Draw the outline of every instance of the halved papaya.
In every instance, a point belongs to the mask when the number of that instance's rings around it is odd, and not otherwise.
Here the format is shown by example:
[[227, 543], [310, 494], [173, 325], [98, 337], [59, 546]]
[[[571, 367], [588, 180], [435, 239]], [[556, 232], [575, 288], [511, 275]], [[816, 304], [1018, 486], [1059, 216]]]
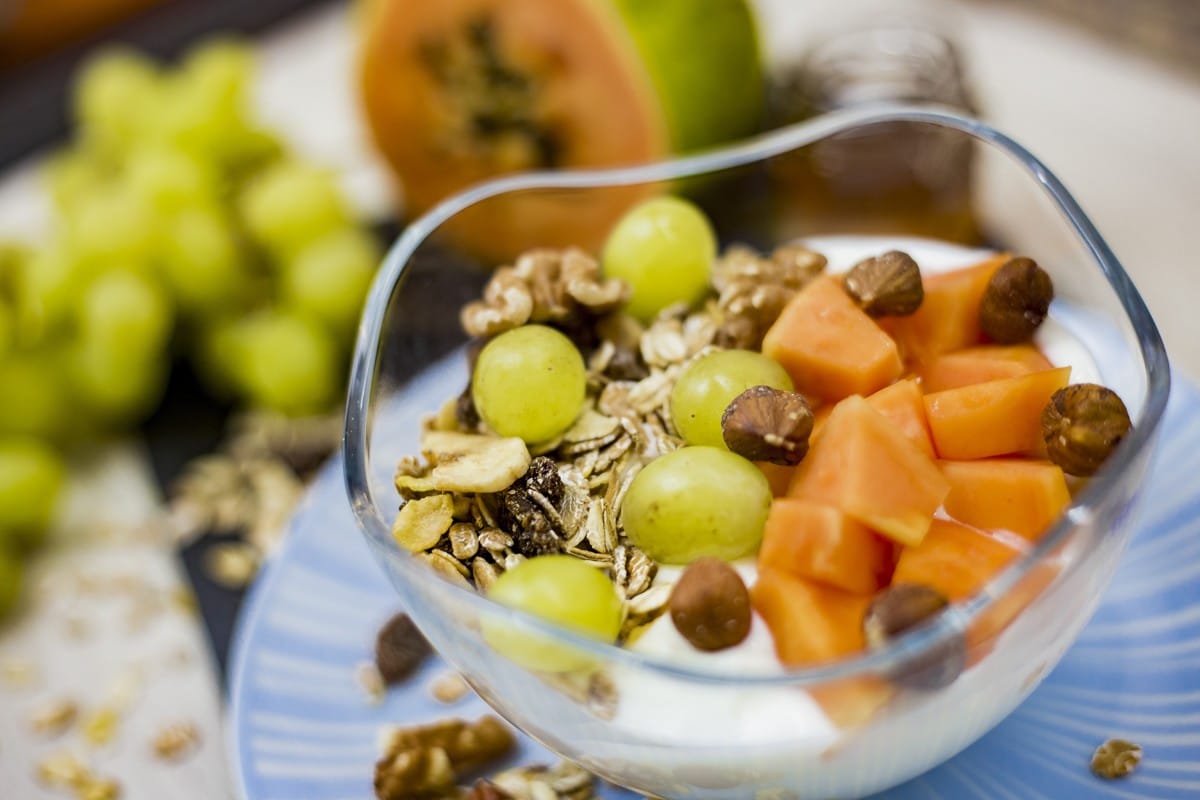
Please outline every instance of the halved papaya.
[[804, 500], [779, 498], [772, 503], [758, 557], [759, 570], [776, 569], [852, 592], [863, 594], [873, 593], [887, 583], [892, 568], [892, 544], [835, 508]]
[[927, 456], [934, 457], [934, 449], [927, 419], [922, 392], [916, 379], [911, 378], [899, 381], [874, 393], [867, 398], [867, 402], [916, 444]]
[[[439, 0], [435, 2], [372, 0], [364, 14], [359, 75], [363, 112], [375, 143], [402, 185], [408, 213], [422, 213], [450, 194], [490, 177], [518, 171], [634, 164], [744, 136], [758, 125], [764, 96], [762, 66], [753, 18], [744, 0], [636, 2], [632, 0]], [[506, 259], [529, 247], [575, 245], [595, 250], [619, 214], [648, 193], [647, 187], [572, 192], [533, 192], [488, 200], [458, 215], [445, 230], [461, 245], [489, 259]]]
[[1071, 371], [1069, 366], [1010, 378], [969, 385], [924, 396], [926, 412], [936, 451], [944, 459], [965, 460], [1021, 453], [1037, 453], [1043, 445], [1041, 418], [1043, 410], [1054, 393], [1068, 383]]
[[943, 461], [938, 464], [952, 487], [944, 502], [946, 512], [954, 518], [976, 528], [1011, 531], [1035, 542], [1058, 517], [1071, 501], [1063, 470], [1051, 462], [1020, 459], [997, 458], [971, 461]]
[[998, 254], [974, 266], [950, 272], [930, 275], [924, 278], [924, 299], [916, 312], [910, 316], [882, 318], [879, 323], [896, 341], [904, 358], [907, 363], [922, 363], [937, 355], [982, 343], [983, 334], [978, 321], [979, 309], [983, 294], [993, 273], [1012, 257], [1008, 254]]
[[949, 485], [931, 458], [860, 396], [850, 396], [834, 408], [809, 452], [797, 468], [787, 495], [833, 506], [882, 535], [906, 545], [918, 544], [924, 536], [936, 511], [949, 491]]
[[922, 389], [925, 393], [932, 393], [974, 384], [1052, 369], [1054, 365], [1036, 348], [1029, 345], [985, 345], [956, 351], [939, 356], [920, 366], [918, 370]]
[[793, 297], [764, 337], [762, 352], [780, 363], [792, 378], [796, 391], [821, 400], [835, 401], [853, 394], [868, 395], [890, 384], [901, 375], [903, 368], [895, 342], [850, 299], [836, 278], [826, 277], [812, 282]]

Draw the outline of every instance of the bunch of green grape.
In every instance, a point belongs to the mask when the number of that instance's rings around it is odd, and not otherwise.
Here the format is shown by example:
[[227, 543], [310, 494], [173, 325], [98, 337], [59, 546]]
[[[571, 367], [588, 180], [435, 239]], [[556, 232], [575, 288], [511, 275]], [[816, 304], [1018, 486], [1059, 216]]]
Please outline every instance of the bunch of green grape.
[[257, 124], [248, 111], [254, 60], [245, 45], [218, 40], [193, 50], [177, 66], [165, 67], [129, 50], [98, 54], [81, 72], [73, 94], [76, 135], [45, 167], [55, 218], [49, 238], [32, 246], [0, 245], [0, 614], [19, 568], [13, 554], [25, 552], [47, 514], [11, 521], [7, 501], [28, 491], [45, 493], [50, 508], [62, 482], [61, 455], [76, 444], [133, 427], [158, 406], [172, 363], [188, 358], [213, 393], [225, 400], [299, 416], [327, 411], [340, 399], [345, 367], [361, 305], [380, 256], [378, 243], [353, 217], [332, 173], [290, 155], [277, 137]]

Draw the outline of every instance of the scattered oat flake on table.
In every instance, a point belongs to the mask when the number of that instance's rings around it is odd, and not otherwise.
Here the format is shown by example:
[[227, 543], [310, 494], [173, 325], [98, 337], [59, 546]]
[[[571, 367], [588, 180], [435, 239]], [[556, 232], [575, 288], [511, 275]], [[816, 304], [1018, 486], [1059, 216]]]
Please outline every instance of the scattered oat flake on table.
[[110, 743], [116, 735], [119, 727], [119, 715], [113, 708], [104, 707], [98, 709], [86, 717], [82, 724], [82, 731], [84, 738], [91, 746], [100, 747]]
[[1141, 746], [1127, 740], [1114, 738], [1108, 740], [1099, 746], [1094, 753], [1091, 762], [1091, 771], [1099, 777], [1107, 779], [1115, 779], [1125, 777], [1132, 773], [1138, 766], [1143, 756], [1143, 750]]
[[36, 682], [38, 674], [33, 663], [24, 659], [12, 657], [0, 662], [0, 679], [7, 688], [20, 689], [32, 687]]
[[192, 751], [198, 746], [200, 738], [198, 728], [190, 723], [178, 723], [163, 728], [155, 737], [152, 744], [154, 753], [159, 759], [171, 761], [178, 760]]
[[88, 767], [75, 754], [64, 751], [58, 751], [43, 758], [36, 764], [36, 773], [38, 780], [47, 786], [59, 788], [71, 787], [79, 785], [89, 777]]
[[121, 788], [118, 782], [110, 778], [89, 777], [74, 790], [78, 800], [117, 800], [121, 795]]
[[46, 736], [57, 736], [66, 731], [73, 723], [78, 715], [78, 707], [73, 701], [65, 700], [59, 700], [39, 708], [29, 715], [29, 723], [34, 732]]

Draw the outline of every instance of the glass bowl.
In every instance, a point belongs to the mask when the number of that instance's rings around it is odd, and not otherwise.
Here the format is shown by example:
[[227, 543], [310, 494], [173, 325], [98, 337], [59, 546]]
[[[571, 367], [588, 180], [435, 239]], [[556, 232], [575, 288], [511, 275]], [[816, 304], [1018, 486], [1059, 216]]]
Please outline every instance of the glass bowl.
[[[928, 107], [883, 107], [830, 114], [720, 151], [627, 169], [512, 176], [473, 188], [441, 204], [409, 227], [392, 247], [371, 290], [353, 361], [344, 440], [348, 495], [365, 536], [408, 612], [436, 647], [498, 712], [535, 739], [614, 783], [657, 797], [858, 797], [896, 785], [949, 758], [994, 726], [1033, 690], [1070, 645], [1094, 609], [1133, 530], [1131, 521], [1170, 389], [1164, 345], [1141, 298], [1109, 248], [1060, 181], [1025, 148], [983, 123]], [[559, 219], [579, 220], [573, 235], [592, 248], [611, 215], [645, 193], [680, 188], [710, 206], [721, 241], [744, 240], [767, 247], [795, 236], [819, 233], [911, 234], [932, 217], [951, 221], [935, 229], [962, 241], [983, 240], [1036, 258], [1052, 275], [1057, 292], [1050, 316], [1084, 343], [1103, 381], [1125, 400], [1136, 425], [1102, 471], [1077, 493], [1071, 507], [1029, 553], [1013, 561], [978, 594], [880, 649], [810, 669], [756, 673], [656, 657], [603, 644], [493, 603], [451, 575], [442, 575], [396, 545], [390, 531], [399, 501], [391, 480], [399, 458], [416, 453], [420, 419], [460, 393], [468, 375], [458, 308], [480, 294], [489, 266], [457, 252], [443, 237], [553, 207]], [[946, 180], [944, 155], [954, 153], [953, 192], [927, 191], [936, 215], [887, 214], [870, 182], [837, 186], [828, 165], [874, 164], [881, 142], [906, 144], [888, 156], [914, 181]], [[953, 683], [938, 689], [907, 688], [914, 671], [965, 645], [967, 668]], [[523, 666], [503, 654], [530, 642], [572, 669], [547, 673]]]

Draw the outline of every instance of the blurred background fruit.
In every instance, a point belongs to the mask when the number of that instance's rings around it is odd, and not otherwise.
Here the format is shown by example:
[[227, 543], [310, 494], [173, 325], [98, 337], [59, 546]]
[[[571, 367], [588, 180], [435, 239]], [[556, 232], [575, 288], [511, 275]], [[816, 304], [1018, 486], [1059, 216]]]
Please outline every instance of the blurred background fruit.
[[[63, 459], [85, 446], [134, 429], [158, 409], [174, 366], [189, 363], [220, 405], [262, 409], [289, 416], [330, 413], [341, 398], [349, 350], [362, 303], [382, 252], [376, 236], [352, 211], [333, 171], [288, 152], [281, 139], [255, 121], [249, 95], [256, 68], [250, 47], [231, 39], [214, 39], [192, 49], [175, 65], [166, 65], [130, 48], [100, 51], [79, 73], [70, 97], [76, 126], [71, 141], [46, 160], [43, 173], [54, 216], [47, 238], [34, 245], [0, 244], [0, 555], [0, 570], [20, 571], [19, 561], [46, 535], [64, 479]], [[12, 604], [0, 595], [0, 611]]]
[[[523, 0], [423, 3], [377, 0], [364, 10], [360, 75], [363, 113], [377, 146], [402, 185], [409, 215], [416, 215], [460, 189], [489, 177], [524, 170], [612, 166], [640, 163], [742, 137], [761, 128], [765, 90], [759, 43], [752, 12], [743, 0], [662, 0], [653, 4], [631, 0]], [[639, 195], [615, 190], [585, 205], [566, 202], [558, 195], [537, 194], [486, 203], [449, 230], [458, 244], [496, 260], [532, 246], [597, 245], [613, 222]]]

